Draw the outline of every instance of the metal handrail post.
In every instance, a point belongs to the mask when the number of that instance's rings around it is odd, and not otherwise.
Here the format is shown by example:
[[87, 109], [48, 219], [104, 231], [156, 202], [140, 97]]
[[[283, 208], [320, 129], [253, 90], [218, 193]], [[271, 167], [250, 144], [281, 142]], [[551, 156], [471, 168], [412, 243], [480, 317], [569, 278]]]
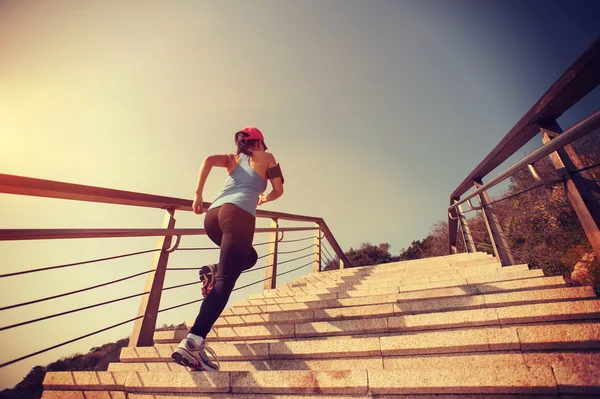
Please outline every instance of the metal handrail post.
[[465, 244], [467, 251], [470, 253], [476, 252], [473, 239], [470, 230], [465, 216], [462, 209], [461, 205], [457, 206], [459, 219], [460, 222], [459, 225], [461, 229], [463, 240]]
[[[479, 199], [486, 224], [491, 243], [493, 247], [496, 258], [500, 260], [502, 266], [508, 266], [516, 264], [512, 255], [508, 249], [508, 243], [503, 234], [502, 228], [493, 210], [487, 191], [484, 191], [479, 194]], [[484, 184], [479, 180], [474, 180], [475, 189], [478, 189]]]
[[322, 253], [321, 255], [322, 248], [322, 244], [321, 231], [319, 225], [315, 222], [314, 239], [314, 244], [313, 261], [314, 261], [312, 270], [313, 274], [321, 271], [321, 267]]
[[[555, 169], [566, 178], [565, 183], [565, 188], [568, 197], [577, 215], [587, 237], [598, 259], [600, 259], [600, 188], [587, 170], [580, 173], [572, 173], [575, 171], [584, 167], [584, 164], [570, 143], [564, 147], [549, 155]], [[542, 140], [545, 145], [560, 136], [563, 132], [556, 120], [548, 120], [540, 123], [540, 128], [543, 134]]]
[[[151, 267], [151, 271], [148, 275], [144, 292], [150, 292], [142, 297], [137, 317], [142, 316], [144, 318], [136, 319], [129, 343], [129, 347], [154, 346], [154, 334], [156, 327], [157, 317], [165, 278], [172, 238], [171, 234], [159, 238], [157, 247], [162, 250], [155, 254]], [[174, 217], [175, 209], [170, 207], [166, 212], [163, 224], [163, 229], [173, 229], [175, 225], [175, 221]]]
[[[458, 216], [457, 212], [455, 208], [452, 207], [448, 209], [448, 229], [449, 233], [448, 237], [449, 241], [448, 254], [457, 254], [457, 240], [458, 220]], [[451, 205], [458, 201], [460, 198], [450, 198], [450, 205]]]
[[[277, 261], [278, 249], [278, 231], [274, 230], [270, 235], [268, 252], [267, 261], [267, 266], [265, 270], [264, 290], [276, 288]], [[278, 220], [277, 218], [273, 218], [271, 222], [271, 228], [276, 229], [279, 227]]]

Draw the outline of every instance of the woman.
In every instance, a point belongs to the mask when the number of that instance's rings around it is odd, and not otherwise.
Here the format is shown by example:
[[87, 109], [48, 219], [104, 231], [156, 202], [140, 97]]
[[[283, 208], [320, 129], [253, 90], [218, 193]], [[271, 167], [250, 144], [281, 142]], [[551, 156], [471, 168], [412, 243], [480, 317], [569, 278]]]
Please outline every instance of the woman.
[[[214, 352], [205, 345], [205, 340], [213, 325], [224, 309], [237, 280], [243, 271], [252, 267], [257, 261], [258, 256], [252, 245], [255, 226], [256, 206], [278, 199], [283, 193], [284, 180], [279, 165], [272, 154], [266, 152], [267, 148], [262, 133], [255, 127], [246, 127], [235, 134], [237, 153], [210, 156], [205, 159], [200, 168], [194, 201], [192, 207], [196, 214], [202, 214], [202, 192], [207, 178], [213, 166], [227, 168], [227, 175], [224, 189], [208, 209], [204, 222], [205, 231], [209, 238], [220, 247], [219, 264], [204, 266], [200, 272], [200, 278], [203, 284], [202, 292], [205, 297], [198, 315], [186, 338], [182, 340], [171, 356], [176, 363], [199, 370], [218, 371], [219, 365], [208, 358], [205, 349], [216, 359]], [[267, 180], [271, 181], [273, 190], [267, 195], [262, 194], [267, 187]]]

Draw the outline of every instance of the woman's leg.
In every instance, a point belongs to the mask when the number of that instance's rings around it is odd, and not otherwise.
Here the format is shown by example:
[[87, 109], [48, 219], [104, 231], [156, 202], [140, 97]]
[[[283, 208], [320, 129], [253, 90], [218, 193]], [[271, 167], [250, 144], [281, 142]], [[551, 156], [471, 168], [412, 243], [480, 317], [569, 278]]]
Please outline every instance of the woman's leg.
[[[219, 208], [218, 217], [219, 228], [222, 233], [220, 240], [220, 257], [213, 288], [203, 301], [199, 314], [190, 333], [206, 338], [206, 336], [225, 307], [237, 280], [243, 270], [248, 268], [249, 256], [253, 250], [251, 246], [255, 227], [255, 218], [247, 212], [233, 205], [227, 204]], [[213, 235], [214, 223], [214, 215], [207, 214], [205, 221], [205, 229], [210, 238], [217, 243], [219, 234]]]

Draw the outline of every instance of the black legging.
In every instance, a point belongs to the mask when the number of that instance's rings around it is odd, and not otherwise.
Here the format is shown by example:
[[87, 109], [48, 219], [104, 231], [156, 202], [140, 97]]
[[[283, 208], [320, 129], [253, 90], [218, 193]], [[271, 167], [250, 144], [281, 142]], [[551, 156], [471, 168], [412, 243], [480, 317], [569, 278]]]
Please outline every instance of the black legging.
[[220, 207], [214, 208], [206, 213], [204, 221], [205, 232], [212, 241], [220, 247], [220, 254], [215, 276], [213, 288], [203, 301], [200, 311], [190, 332], [201, 337], [205, 338], [225, 307], [237, 280], [242, 272], [250, 268], [256, 264], [258, 256], [252, 245], [255, 226], [255, 217], [246, 211], [232, 204], [226, 204]]

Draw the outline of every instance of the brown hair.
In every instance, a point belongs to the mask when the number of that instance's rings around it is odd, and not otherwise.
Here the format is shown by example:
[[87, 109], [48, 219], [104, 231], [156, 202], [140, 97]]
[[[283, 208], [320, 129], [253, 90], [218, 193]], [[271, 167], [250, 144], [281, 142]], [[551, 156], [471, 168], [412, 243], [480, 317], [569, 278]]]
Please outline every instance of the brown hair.
[[[249, 148], [257, 144], [261, 140], [246, 140], [245, 137], [250, 136], [246, 133], [242, 132], [237, 132], [234, 137], [237, 148], [237, 154], [243, 153], [248, 156], [252, 156], [252, 152]], [[263, 145], [267, 150], [267, 148], [263, 140]]]

